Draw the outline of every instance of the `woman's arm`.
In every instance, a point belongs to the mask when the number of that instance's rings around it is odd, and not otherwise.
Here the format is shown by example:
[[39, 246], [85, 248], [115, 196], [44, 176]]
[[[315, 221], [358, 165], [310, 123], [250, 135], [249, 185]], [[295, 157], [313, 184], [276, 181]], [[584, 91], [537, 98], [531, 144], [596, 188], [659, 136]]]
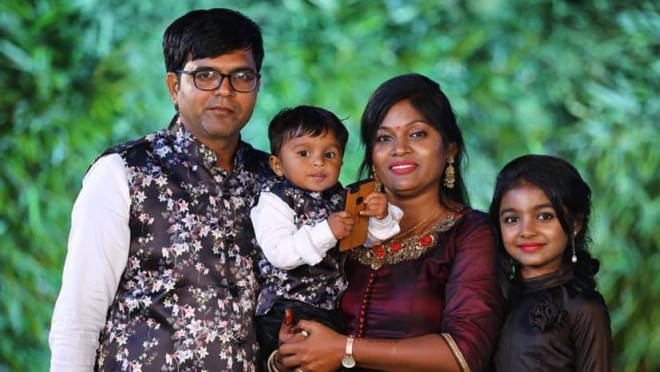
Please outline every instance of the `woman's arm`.
[[[371, 339], [359, 338], [354, 340], [353, 349], [353, 357], [359, 367], [375, 369], [383, 371], [460, 371], [459, 366], [451, 350], [441, 335], [434, 334], [411, 338], [393, 340], [383, 339]], [[297, 327], [309, 332], [309, 337], [302, 342], [281, 344], [279, 351], [283, 364], [289, 367], [301, 366], [303, 370], [322, 371], [333, 371], [341, 367], [341, 360], [345, 355], [347, 340], [347, 336], [339, 334], [317, 322], [300, 320]]]
[[496, 250], [492, 230], [484, 213], [472, 212], [466, 217], [468, 221], [460, 226], [456, 239], [456, 252], [445, 291], [445, 308], [442, 321], [442, 333], [453, 346], [454, 354], [464, 370], [480, 371], [487, 366], [500, 332], [503, 313], [503, 301], [495, 273], [496, 261]]

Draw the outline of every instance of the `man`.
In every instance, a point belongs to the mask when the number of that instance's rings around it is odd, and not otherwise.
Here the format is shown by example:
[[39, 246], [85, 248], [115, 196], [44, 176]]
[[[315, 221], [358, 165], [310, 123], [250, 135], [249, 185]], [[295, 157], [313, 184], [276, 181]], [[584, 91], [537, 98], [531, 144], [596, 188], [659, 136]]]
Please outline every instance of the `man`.
[[226, 9], [195, 10], [176, 20], [164, 31], [163, 46], [167, 72], [166, 82], [177, 113], [168, 128], [107, 150], [89, 170], [73, 209], [71, 229], [61, 291], [55, 307], [49, 341], [52, 353], [51, 371], [184, 371], [254, 371], [257, 350], [253, 316], [259, 285], [257, 278], [260, 255], [249, 220], [249, 211], [255, 200], [260, 183], [269, 173], [267, 154], [254, 149], [240, 139], [240, 132], [252, 115], [260, 83], [260, 70], [264, 54], [260, 28], [242, 14]]

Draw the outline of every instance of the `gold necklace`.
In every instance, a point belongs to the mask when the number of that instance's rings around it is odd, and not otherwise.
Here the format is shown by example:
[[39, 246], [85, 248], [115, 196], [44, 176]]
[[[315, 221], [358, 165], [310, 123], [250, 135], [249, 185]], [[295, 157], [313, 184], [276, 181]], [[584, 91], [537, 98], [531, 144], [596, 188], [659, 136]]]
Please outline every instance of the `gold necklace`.
[[419, 227], [426, 224], [437, 216], [437, 209], [430, 217], [423, 220], [413, 226], [405, 231], [398, 234], [399, 239], [403, 238], [404, 237], [412, 232]]
[[449, 215], [431, 227], [428, 231], [403, 239], [396, 239], [392, 240], [388, 243], [379, 244], [371, 247], [362, 247], [354, 249], [349, 252], [349, 258], [356, 260], [365, 265], [370, 266], [373, 270], [377, 270], [384, 264], [397, 264], [397, 263], [418, 258], [431, 246], [435, 243], [438, 234], [448, 231], [466, 214], [467, 210], [463, 209]]

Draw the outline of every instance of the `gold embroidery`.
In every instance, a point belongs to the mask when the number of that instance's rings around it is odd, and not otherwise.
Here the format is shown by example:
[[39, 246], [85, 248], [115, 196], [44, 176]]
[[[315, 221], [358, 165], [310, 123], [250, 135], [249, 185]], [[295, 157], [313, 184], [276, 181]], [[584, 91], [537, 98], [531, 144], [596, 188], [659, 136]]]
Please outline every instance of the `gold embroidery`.
[[444, 219], [435, 224], [429, 231], [401, 240], [394, 240], [385, 244], [379, 244], [369, 248], [365, 247], [356, 248], [349, 252], [349, 257], [365, 265], [369, 265], [373, 270], [377, 270], [384, 264], [393, 264], [418, 258], [425, 252], [428, 247], [432, 246], [436, 239], [438, 234], [445, 232], [452, 228], [465, 214], [465, 209], [457, 212], [452, 213]]

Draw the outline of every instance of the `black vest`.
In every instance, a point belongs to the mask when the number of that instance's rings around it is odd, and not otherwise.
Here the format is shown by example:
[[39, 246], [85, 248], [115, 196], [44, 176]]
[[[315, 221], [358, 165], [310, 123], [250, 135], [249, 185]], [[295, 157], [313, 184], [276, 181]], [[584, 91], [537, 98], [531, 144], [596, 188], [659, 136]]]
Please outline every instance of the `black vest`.
[[[338, 298], [345, 289], [347, 284], [343, 276], [341, 262], [343, 256], [336, 247], [329, 250], [320, 262], [314, 266], [303, 265], [290, 270], [283, 270], [275, 267], [266, 261], [262, 261], [261, 272], [264, 279], [264, 286], [259, 298], [257, 316], [267, 313], [277, 299], [284, 299], [301, 301], [323, 309], [333, 310], [337, 308]], [[324, 192], [310, 192], [302, 190], [294, 186], [287, 180], [277, 177], [266, 182], [262, 191], [269, 191], [281, 199], [294, 211], [294, 223], [298, 229], [304, 225], [312, 226], [328, 218], [331, 213], [339, 211], [343, 208], [343, 189], [339, 183]]]

